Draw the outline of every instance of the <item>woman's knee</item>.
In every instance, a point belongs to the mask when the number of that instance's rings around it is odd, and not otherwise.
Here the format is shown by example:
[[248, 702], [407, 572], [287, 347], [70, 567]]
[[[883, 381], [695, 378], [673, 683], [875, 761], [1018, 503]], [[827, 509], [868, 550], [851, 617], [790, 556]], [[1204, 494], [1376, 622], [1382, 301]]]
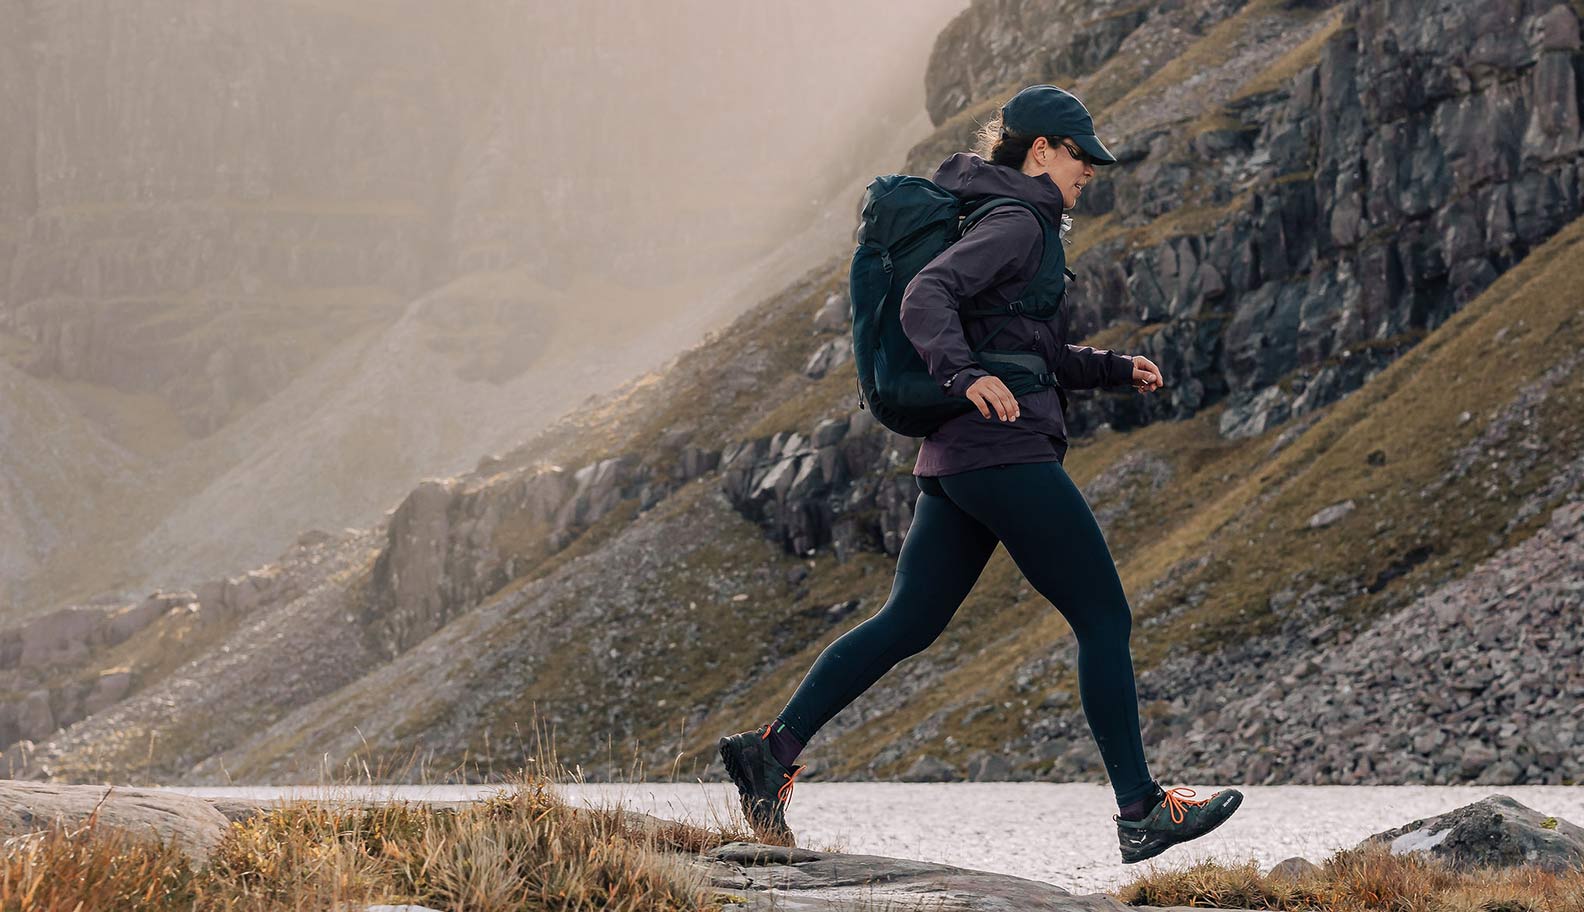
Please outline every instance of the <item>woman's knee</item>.
[[1090, 642], [1103, 641], [1119, 641], [1125, 643], [1130, 641], [1132, 626], [1132, 616], [1130, 608], [1125, 600], [1118, 603], [1112, 603], [1100, 606], [1091, 605], [1086, 609], [1069, 607], [1061, 611], [1080, 641]]
[[931, 594], [922, 587], [903, 585], [893, 590], [892, 596], [878, 612], [863, 622], [873, 635], [887, 643], [888, 650], [899, 657], [904, 657], [924, 651], [943, 633], [956, 607], [930, 598]]

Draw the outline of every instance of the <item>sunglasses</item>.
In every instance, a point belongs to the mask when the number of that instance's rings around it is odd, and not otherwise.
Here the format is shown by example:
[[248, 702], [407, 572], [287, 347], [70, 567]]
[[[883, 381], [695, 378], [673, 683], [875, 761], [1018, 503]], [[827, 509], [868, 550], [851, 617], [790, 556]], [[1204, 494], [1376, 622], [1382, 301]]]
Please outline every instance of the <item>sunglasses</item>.
[[[1067, 139], [1060, 139], [1059, 144], [1065, 148], [1073, 158], [1080, 161], [1087, 166], [1094, 167], [1096, 163], [1093, 157]], [[1058, 143], [1058, 139], [1053, 137], [1047, 139], [1054, 144]]]

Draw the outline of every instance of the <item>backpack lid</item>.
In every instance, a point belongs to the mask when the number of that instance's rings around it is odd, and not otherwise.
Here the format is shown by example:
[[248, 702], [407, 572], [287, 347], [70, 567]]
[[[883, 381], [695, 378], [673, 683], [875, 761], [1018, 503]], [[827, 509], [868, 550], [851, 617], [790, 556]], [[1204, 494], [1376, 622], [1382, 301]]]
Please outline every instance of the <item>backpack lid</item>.
[[958, 198], [925, 178], [906, 175], [886, 175], [877, 178], [867, 186], [862, 207], [862, 221], [857, 239], [861, 245], [887, 247], [941, 221], [956, 219], [960, 206]]

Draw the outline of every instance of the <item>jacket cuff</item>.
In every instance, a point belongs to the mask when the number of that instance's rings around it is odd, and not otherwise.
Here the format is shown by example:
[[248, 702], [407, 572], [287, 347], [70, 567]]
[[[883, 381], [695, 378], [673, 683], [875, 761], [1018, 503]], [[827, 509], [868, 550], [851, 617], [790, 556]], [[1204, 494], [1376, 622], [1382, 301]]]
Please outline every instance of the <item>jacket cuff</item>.
[[1110, 385], [1115, 386], [1131, 385], [1134, 366], [1133, 357], [1125, 355], [1120, 355], [1112, 351], [1110, 360], [1111, 366]]
[[989, 372], [977, 366], [969, 365], [955, 373], [944, 386], [945, 391], [948, 396], [966, 398], [966, 391], [976, 378], [988, 375]]

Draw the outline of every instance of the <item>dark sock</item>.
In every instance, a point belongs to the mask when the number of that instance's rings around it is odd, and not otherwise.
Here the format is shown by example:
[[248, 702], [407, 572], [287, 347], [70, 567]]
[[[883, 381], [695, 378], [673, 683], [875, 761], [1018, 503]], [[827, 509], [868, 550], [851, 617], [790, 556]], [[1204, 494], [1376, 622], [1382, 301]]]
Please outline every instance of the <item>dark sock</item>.
[[1155, 782], [1153, 794], [1120, 808], [1119, 816], [1123, 819], [1133, 821], [1142, 819], [1164, 800], [1165, 791]]
[[784, 723], [777, 719], [771, 724], [771, 730], [767, 739], [772, 755], [784, 766], [790, 769], [794, 761], [803, 748], [804, 744]]

